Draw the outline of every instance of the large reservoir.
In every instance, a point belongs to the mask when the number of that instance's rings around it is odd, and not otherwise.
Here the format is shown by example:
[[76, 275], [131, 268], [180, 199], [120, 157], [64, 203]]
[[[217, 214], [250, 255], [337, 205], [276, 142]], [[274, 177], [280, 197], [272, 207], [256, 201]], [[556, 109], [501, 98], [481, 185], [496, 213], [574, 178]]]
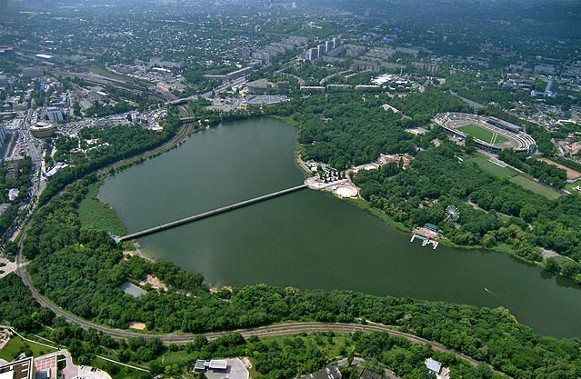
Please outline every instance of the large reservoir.
[[[568, 280], [547, 275], [538, 267], [525, 264], [503, 254], [450, 248], [440, 245], [437, 250], [409, 242], [410, 236], [396, 230], [349, 203], [320, 192], [302, 190], [297, 192], [139, 239], [144, 254], [155, 259], [173, 261], [185, 270], [202, 273], [209, 284], [238, 286], [261, 283], [302, 288], [345, 289], [380, 295], [404, 296], [493, 307], [505, 306], [522, 322], [534, 328], [538, 333], [562, 337], [581, 337], [581, 287]], [[197, 133], [178, 148], [108, 178], [100, 191], [100, 198], [114, 208], [130, 232], [150, 227], [300, 184], [305, 178], [294, 162], [296, 137], [294, 128], [273, 119], [257, 119], [230, 123]]]

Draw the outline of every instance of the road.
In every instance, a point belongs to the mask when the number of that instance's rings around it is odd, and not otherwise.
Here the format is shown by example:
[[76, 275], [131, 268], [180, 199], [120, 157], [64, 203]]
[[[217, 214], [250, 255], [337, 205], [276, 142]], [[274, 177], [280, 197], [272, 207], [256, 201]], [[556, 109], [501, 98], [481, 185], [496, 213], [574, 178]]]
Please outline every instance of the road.
[[[466, 355], [448, 348], [441, 344], [427, 340], [417, 336], [395, 330], [385, 325], [373, 323], [362, 324], [354, 323], [337, 323], [304, 322], [300, 323], [286, 323], [229, 331], [205, 333], [205, 337], [211, 341], [231, 333], [240, 333], [245, 339], [254, 336], [261, 338], [278, 336], [293, 335], [304, 333], [325, 332], [346, 333], [352, 333], [356, 331], [360, 331], [368, 333], [375, 332], [387, 333], [392, 336], [404, 338], [415, 344], [429, 344], [436, 350], [453, 354], [475, 366], [479, 363], [476, 360]], [[48, 308], [58, 316], [65, 318], [68, 322], [76, 324], [86, 329], [94, 329], [117, 338], [135, 338], [139, 337], [150, 338], [158, 338], [166, 344], [183, 344], [194, 341], [196, 334], [147, 334], [112, 328], [82, 319], [61, 308], [53, 303], [38, 292], [24, 266], [21, 254], [17, 259], [18, 267], [18, 272], [24, 283], [30, 290], [33, 296], [41, 306]]]
[[[478, 364], [476, 360], [464, 354], [448, 348], [442, 344], [430, 341], [414, 335], [395, 330], [385, 325], [373, 323], [360, 324], [356, 323], [336, 323], [303, 322], [299, 323], [286, 323], [229, 331], [214, 332], [202, 334], [211, 341], [231, 333], [240, 333], [245, 339], [254, 336], [261, 338], [268, 337], [292, 335], [303, 333], [325, 332], [348, 333], [359, 331], [367, 333], [376, 332], [387, 333], [391, 336], [404, 338], [415, 344], [430, 344], [435, 350], [454, 354], [474, 366]], [[113, 328], [87, 321], [61, 308], [46, 298], [35, 288], [29, 275], [25, 268], [21, 253], [17, 258], [18, 267], [17, 271], [24, 283], [30, 290], [33, 296], [41, 306], [49, 309], [69, 322], [76, 324], [86, 329], [95, 329], [116, 338], [122, 339], [143, 337], [148, 338], [158, 338], [165, 344], [185, 344], [194, 340], [197, 334], [147, 334]]]
[[481, 109], [485, 108], [485, 105], [463, 97], [456, 93], [452, 91], [449, 92], [452, 94], [452, 95], [457, 97], [470, 106], [475, 109]]
[[[285, 323], [231, 331], [214, 332], [202, 334], [211, 341], [231, 333], [240, 333], [245, 339], [254, 336], [261, 338], [319, 332], [351, 333], [357, 331], [361, 331], [366, 333], [377, 332], [387, 333], [392, 336], [404, 338], [414, 344], [429, 344], [436, 350], [453, 354], [475, 367], [479, 362], [466, 355], [448, 348], [441, 344], [427, 340], [417, 336], [395, 330], [385, 325], [372, 323], [363, 324], [349, 323], [331, 323], [304, 322], [300, 323]], [[23, 282], [30, 290], [32, 295], [41, 306], [51, 310], [55, 315], [63, 317], [67, 322], [76, 324], [84, 328], [97, 330], [116, 338], [122, 339], [143, 337], [148, 338], [158, 338], [165, 344], [185, 344], [194, 340], [197, 334], [147, 334], [112, 328], [85, 320], [61, 308], [45, 297], [36, 289], [28, 272], [25, 267], [26, 263], [21, 248], [17, 258], [17, 273], [21, 278]], [[189, 134], [192, 125], [185, 124], [174, 138], [158, 148], [138, 156], [117, 163], [99, 171], [101, 175], [119, 165], [124, 165], [134, 160], [146, 158], [160, 153], [173, 147]], [[180, 108], [183, 116], [191, 116], [188, 112], [189, 107]], [[20, 242], [20, 246], [25, 238], [27, 228], [25, 226]]]
[[217, 87], [216, 87], [211, 90], [201, 94], [198, 94], [176, 99], [166, 102], [166, 104], [177, 104], [191, 100], [194, 100], [202, 98], [207, 99], [211, 97], [216, 94], [223, 92], [231, 87], [244, 85], [247, 81], [246, 78], [239, 78], [234, 80], [225, 82]]

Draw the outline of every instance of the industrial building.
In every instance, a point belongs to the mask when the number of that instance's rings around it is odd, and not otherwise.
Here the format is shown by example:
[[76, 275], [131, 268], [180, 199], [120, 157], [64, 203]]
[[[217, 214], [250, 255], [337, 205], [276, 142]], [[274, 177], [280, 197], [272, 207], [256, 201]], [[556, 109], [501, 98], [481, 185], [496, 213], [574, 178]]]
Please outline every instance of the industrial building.
[[212, 360], [208, 361], [204, 360], [197, 360], [195, 364], [194, 370], [200, 370], [198, 371], [207, 370], [226, 370], [228, 366], [227, 361], [228, 360]]
[[232, 72], [225, 74], [207, 74], [203, 75], [204, 78], [209, 79], [215, 79], [232, 81], [246, 76], [250, 74], [251, 73], [253, 68], [250, 66], [248, 66]]
[[214, 359], [209, 361], [205, 360], [197, 360], [193, 370], [202, 373], [202, 371], [207, 379], [222, 379], [226, 378], [231, 379], [249, 379], [249, 373], [247, 368], [240, 358], [231, 358], [229, 359], [222, 359], [218, 360]]

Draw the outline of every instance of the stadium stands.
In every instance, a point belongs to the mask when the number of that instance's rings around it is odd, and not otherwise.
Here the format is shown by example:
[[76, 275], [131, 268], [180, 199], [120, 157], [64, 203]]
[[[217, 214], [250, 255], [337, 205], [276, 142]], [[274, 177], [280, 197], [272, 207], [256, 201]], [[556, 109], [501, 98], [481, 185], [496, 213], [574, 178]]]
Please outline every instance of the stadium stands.
[[501, 150], [507, 148], [512, 148], [518, 151], [526, 151], [530, 154], [534, 154], [537, 148], [535, 140], [529, 135], [521, 131], [521, 127], [507, 122], [494, 117], [483, 116], [463, 113], [448, 112], [439, 114], [434, 119], [435, 123], [443, 127], [448, 133], [460, 139], [465, 139], [468, 135], [457, 128], [468, 125], [475, 125], [494, 133], [505, 137], [508, 141], [501, 143], [492, 143], [476, 138], [474, 140], [477, 147], [483, 150], [497, 153]]

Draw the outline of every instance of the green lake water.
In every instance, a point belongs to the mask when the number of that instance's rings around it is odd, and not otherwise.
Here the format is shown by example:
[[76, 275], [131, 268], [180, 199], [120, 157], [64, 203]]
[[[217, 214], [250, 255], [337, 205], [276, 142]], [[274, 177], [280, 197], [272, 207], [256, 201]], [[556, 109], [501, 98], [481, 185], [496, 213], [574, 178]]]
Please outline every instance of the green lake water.
[[[139, 242], [145, 254], [155, 259], [173, 261], [185, 270], [202, 273], [210, 284], [242, 285], [260, 283], [302, 288], [347, 289], [378, 295], [393, 295], [494, 307], [502, 305], [510, 310], [520, 321], [534, 328], [538, 333], [564, 337], [581, 337], [581, 288], [570, 281], [548, 275], [535, 266], [527, 265], [504, 254], [456, 249], [440, 246], [435, 251], [416, 242], [409, 243], [410, 235], [396, 230], [351, 204], [324, 193], [304, 190], [143, 238]], [[107, 178], [100, 191], [100, 198], [114, 208], [130, 232], [153, 226], [300, 184], [305, 178], [294, 162], [295, 129], [271, 118], [231, 123], [196, 133], [178, 148]]]

